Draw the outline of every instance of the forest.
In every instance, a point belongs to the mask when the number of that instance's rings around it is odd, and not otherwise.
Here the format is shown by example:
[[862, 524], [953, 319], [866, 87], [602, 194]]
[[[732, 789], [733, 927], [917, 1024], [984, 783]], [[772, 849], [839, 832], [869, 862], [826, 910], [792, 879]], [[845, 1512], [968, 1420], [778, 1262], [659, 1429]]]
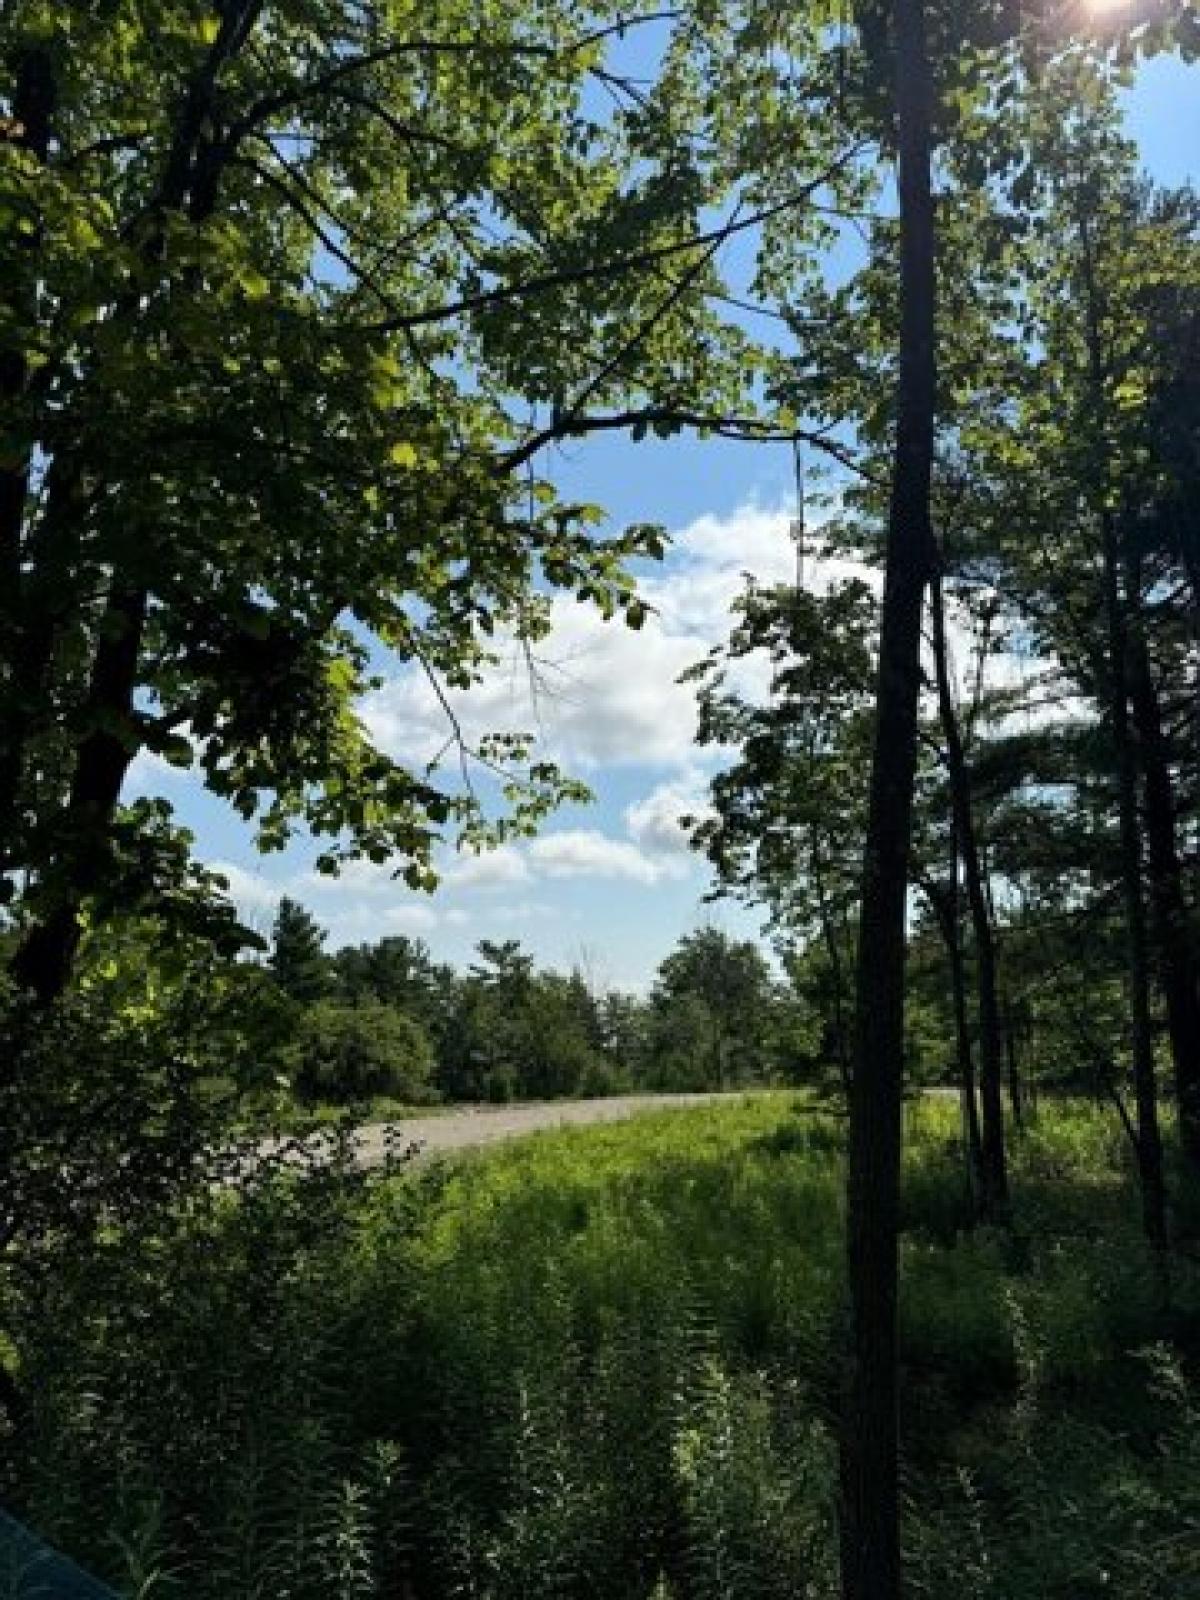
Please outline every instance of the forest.
[[582, 971], [539, 970], [517, 940], [479, 942], [478, 957], [464, 974], [433, 960], [424, 942], [397, 934], [325, 955], [322, 931], [303, 907], [285, 897], [279, 905], [263, 982], [272, 1020], [261, 1036], [258, 1083], [224, 1085], [230, 1100], [265, 1098], [277, 1120], [290, 1103], [296, 1110], [389, 1100], [407, 1105], [601, 1096], [629, 1091], [718, 1091], [820, 1078], [828, 1054], [820, 1014], [803, 1008], [794, 981], [776, 977], [756, 944], [732, 939], [711, 925], [686, 936], [663, 961], [646, 998], [591, 983]]
[[[1200, 192], [1176, 177], [1200, 64], [1195, 0], [185, 0], [0, 0], [0, 1586], [18, 1600], [588, 1600], [1200, 1599]], [[670, 817], [710, 902], [631, 986], [545, 959], [536, 907], [473, 934], [466, 963], [414, 934], [467, 864], [516, 862], [605, 792], [606, 772], [563, 757], [540, 716], [566, 617], [585, 616], [653, 657], [681, 540], [650, 508], [671, 451], [788, 463], [787, 581], [746, 568], [719, 639], [682, 666], [702, 796]], [[215, 844], [217, 816], [267, 862], [305, 858], [307, 888], [385, 878], [409, 919], [333, 939], [299, 889], [253, 915]], [[653, 1110], [435, 1159], [405, 1141], [405, 1119], [518, 1101], [594, 1103], [637, 1090]], [[615, 444], [625, 517], [581, 495], [572, 462]], [[1138, 143], [1135, 110], [1169, 93], [1181, 126], [1173, 163]], [[378, 718], [378, 696], [394, 685], [431, 716]]]

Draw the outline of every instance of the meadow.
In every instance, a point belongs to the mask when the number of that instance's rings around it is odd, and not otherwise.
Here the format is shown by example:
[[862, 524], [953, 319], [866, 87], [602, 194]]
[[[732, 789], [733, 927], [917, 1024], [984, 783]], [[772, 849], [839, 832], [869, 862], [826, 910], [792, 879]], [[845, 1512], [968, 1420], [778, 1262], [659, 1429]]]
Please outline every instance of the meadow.
[[[370, 1177], [332, 1168], [201, 1201], [59, 1274], [22, 1356], [40, 1401], [24, 1514], [128, 1595], [353, 1600], [364, 1596], [735, 1600], [836, 1594], [834, 1425], [840, 1389], [843, 1119], [796, 1095], [775, 1093], [716, 1108], [649, 1115], [625, 1124], [538, 1134], [487, 1154]], [[1009, 1230], [972, 1227], [953, 1100], [908, 1106], [902, 1277], [903, 1389], [909, 1580], [913, 1596], [1200, 1596], [1200, 1404], [1192, 1370], [1200, 1342], [1200, 1272], [1177, 1255], [1168, 1281], [1140, 1239], [1135, 1181], [1112, 1114], [1083, 1104], [1044, 1106], [1014, 1150], [1015, 1213]]]

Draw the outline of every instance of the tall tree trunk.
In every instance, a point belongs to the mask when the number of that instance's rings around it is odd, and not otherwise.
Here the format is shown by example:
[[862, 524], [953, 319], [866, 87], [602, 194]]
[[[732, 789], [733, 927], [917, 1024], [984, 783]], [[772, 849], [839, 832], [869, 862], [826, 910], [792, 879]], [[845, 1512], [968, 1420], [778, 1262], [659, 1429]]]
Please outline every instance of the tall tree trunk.
[[984, 1189], [983, 1148], [969, 1019], [966, 973], [962, 947], [958, 884], [959, 864], [956, 831], [951, 827], [950, 889], [943, 893], [931, 879], [923, 880], [922, 886], [939, 927], [948, 958], [955, 1029], [956, 1057], [969, 1182], [974, 1208], [979, 1212]]
[[1008, 1205], [1007, 1165], [1002, 1093], [1004, 1063], [992, 921], [984, 886], [975, 831], [970, 777], [951, 686], [946, 638], [944, 594], [939, 570], [931, 573], [931, 608], [935, 671], [941, 723], [945, 742], [952, 808], [959, 845], [975, 948], [980, 1040], [983, 1160], [983, 1210], [988, 1218], [1002, 1217]]
[[935, 314], [935, 229], [931, 174], [933, 94], [923, 0], [894, 0], [895, 98], [898, 125], [901, 250], [901, 319], [895, 455], [890, 513], [869, 811], [865, 847], [856, 980], [854, 1073], [851, 1083], [847, 1199], [847, 1255], [851, 1323], [841, 1450], [841, 1571], [844, 1600], [897, 1600], [901, 1593], [897, 1326], [899, 1183], [901, 1157], [907, 885], [917, 741], [922, 611], [932, 552], [930, 505], [936, 395]]
[[1155, 964], [1166, 1005], [1181, 1146], [1191, 1167], [1200, 1169], [1200, 972], [1183, 887], [1176, 832], [1176, 809], [1166, 740], [1141, 617], [1142, 566], [1136, 551], [1126, 544], [1125, 585], [1129, 616], [1128, 639], [1129, 687], [1144, 787], [1145, 821]]
[[1021, 1076], [1016, 1024], [1011, 1005], [1006, 997], [1002, 1007], [1003, 1034], [1008, 1073], [1009, 1100], [1013, 1126], [1018, 1133], [1023, 1133], [1025, 1124], [1024, 1091]]
[[820, 850], [814, 841], [810, 854], [810, 867], [817, 894], [818, 910], [823, 940], [829, 962], [833, 987], [833, 1017], [838, 1070], [843, 1092], [848, 1096], [852, 1070], [850, 1038], [846, 1020], [845, 965], [839, 943], [839, 931], [835, 925], [829, 902]]
[[1163, 1250], [1167, 1240], [1165, 1184], [1154, 1065], [1150, 1001], [1150, 975], [1142, 878], [1142, 852], [1139, 821], [1137, 757], [1129, 724], [1129, 650], [1126, 602], [1122, 592], [1118, 530], [1110, 499], [1107, 387], [1102, 310], [1090, 216], [1085, 210], [1080, 218], [1086, 339], [1092, 395], [1093, 490], [1101, 541], [1103, 608], [1107, 633], [1109, 718], [1116, 757], [1122, 891], [1126, 925], [1126, 957], [1130, 1004], [1132, 1071], [1136, 1109], [1143, 1229], [1153, 1248]]
[[135, 696], [139, 678], [138, 667], [148, 599], [145, 590], [118, 589], [110, 596], [101, 627], [83, 716], [87, 730], [79, 745], [69, 799], [58, 824], [60, 845], [50, 887], [52, 900], [49, 913], [30, 930], [12, 958], [11, 971], [16, 982], [47, 1004], [59, 997], [67, 986], [80, 939], [80, 913], [87, 898], [100, 886], [107, 866], [112, 824], [125, 776], [139, 744]]
[[1116, 533], [1111, 514], [1104, 514], [1105, 609], [1107, 613], [1112, 682], [1110, 712], [1113, 736], [1117, 748], [1122, 886], [1126, 916], [1127, 967], [1130, 992], [1132, 1065], [1137, 1119], [1139, 1172], [1142, 1192], [1144, 1232], [1154, 1249], [1164, 1249], [1167, 1239], [1165, 1186], [1154, 1065], [1150, 1002], [1150, 975], [1142, 878], [1142, 853], [1139, 827], [1136, 759], [1128, 724], [1124, 611], [1117, 573]]
[[[29, 614], [23, 583], [24, 550], [23, 543], [33, 446], [32, 441], [19, 439], [15, 459], [0, 468], [0, 656], [9, 679], [0, 727], [0, 867], [8, 864], [12, 858], [26, 748], [26, 724], [39, 699], [40, 677], [29, 670], [39, 653], [27, 639]], [[13, 144], [43, 164], [48, 157], [57, 92], [51, 59], [45, 47], [31, 45], [19, 51], [15, 61], [11, 112], [3, 142]], [[29, 374], [26, 358], [20, 350], [0, 352], [0, 408], [15, 427], [26, 392]], [[9, 306], [18, 325], [32, 326], [37, 316], [36, 288], [15, 294], [17, 303]], [[40, 238], [36, 231], [27, 237], [30, 251], [36, 251]]]

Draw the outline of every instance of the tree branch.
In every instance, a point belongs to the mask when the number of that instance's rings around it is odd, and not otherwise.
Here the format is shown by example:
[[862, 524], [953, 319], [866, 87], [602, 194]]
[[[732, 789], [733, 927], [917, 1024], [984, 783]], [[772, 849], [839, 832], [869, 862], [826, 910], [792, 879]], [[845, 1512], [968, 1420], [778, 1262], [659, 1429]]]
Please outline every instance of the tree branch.
[[505, 45], [484, 39], [398, 41], [341, 61], [307, 82], [260, 99], [231, 127], [230, 136], [235, 142], [264, 119], [321, 94], [349, 77], [407, 55], [462, 55], [482, 52], [540, 59], [555, 59], [577, 53], [614, 36], [623, 35], [629, 28], [679, 18], [679, 10], [666, 9], [637, 18], [624, 18], [561, 46], [528, 44]]
[[838, 160], [793, 195], [743, 217], [735, 217], [717, 227], [683, 239], [585, 265], [557, 269], [508, 286], [484, 290], [456, 301], [410, 313], [378, 324], [373, 331], [386, 332], [436, 323], [541, 293], [639, 269], [693, 251], [720, 244], [775, 217], [804, 204], [861, 150], [861, 144], [843, 153]]
[[652, 427], [658, 424], [704, 431], [738, 442], [793, 444], [799, 442], [825, 453], [843, 467], [871, 482], [880, 481], [854, 457], [853, 453], [821, 430], [779, 429], [764, 421], [749, 417], [723, 416], [669, 406], [649, 406], [601, 415], [574, 415], [559, 418], [498, 460], [497, 471], [514, 471], [544, 448], [563, 439], [599, 432], [623, 431], [641, 425]]

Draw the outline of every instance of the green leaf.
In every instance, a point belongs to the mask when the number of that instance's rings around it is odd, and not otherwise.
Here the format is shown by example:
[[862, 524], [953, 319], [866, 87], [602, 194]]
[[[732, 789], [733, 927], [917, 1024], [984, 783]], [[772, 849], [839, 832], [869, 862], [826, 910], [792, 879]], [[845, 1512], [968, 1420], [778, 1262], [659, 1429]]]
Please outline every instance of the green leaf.
[[248, 298], [252, 300], [262, 300], [269, 294], [271, 286], [267, 277], [253, 267], [243, 268], [238, 277], [238, 283]]

